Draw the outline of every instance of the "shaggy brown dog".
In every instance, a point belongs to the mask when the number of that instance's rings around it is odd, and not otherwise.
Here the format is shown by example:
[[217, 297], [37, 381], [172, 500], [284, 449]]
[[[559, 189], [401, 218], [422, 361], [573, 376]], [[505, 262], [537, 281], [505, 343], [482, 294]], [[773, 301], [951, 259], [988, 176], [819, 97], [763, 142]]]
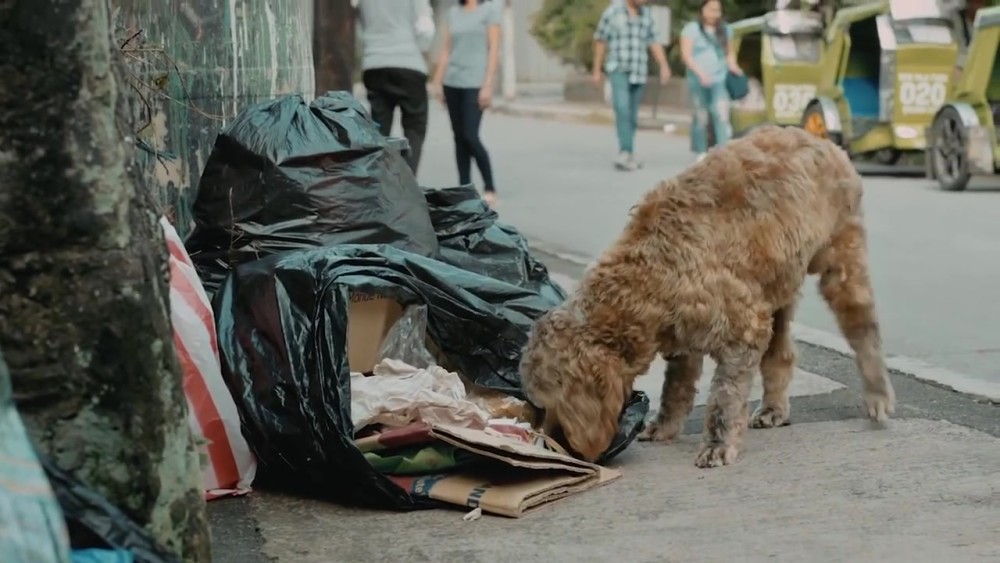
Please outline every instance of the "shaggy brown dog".
[[798, 294], [807, 274], [818, 274], [820, 291], [835, 314], [841, 330], [855, 352], [864, 385], [864, 401], [870, 418], [883, 422], [894, 410], [894, 393], [886, 371], [867, 261], [866, 238], [861, 207], [862, 182], [843, 150], [800, 129], [769, 126], [711, 151], [706, 159], [645, 194], [618, 240], [585, 275], [573, 296], [537, 320], [519, 366], [525, 392], [535, 406], [545, 411], [543, 428], [549, 435], [561, 431], [570, 449], [591, 462], [607, 449], [616, 432], [619, 416], [636, 377], [647, 372], [657, 352], [668, 359], [660, 411], [639, 439], [667, 442], [679, 434], [692, 408], [704, 355], [710, 355], [718, 364], [710, 389], [702, 448], [695, 461], [700, 468], [734, 463], [748, 422], [747, 401], [754, 373], [759, 368], [763, 376], [764, 397], [751, 422], [757, 428], [777, 427], [787, 422], [790, 410], [787, 391], [796, 358], [790, 328]]

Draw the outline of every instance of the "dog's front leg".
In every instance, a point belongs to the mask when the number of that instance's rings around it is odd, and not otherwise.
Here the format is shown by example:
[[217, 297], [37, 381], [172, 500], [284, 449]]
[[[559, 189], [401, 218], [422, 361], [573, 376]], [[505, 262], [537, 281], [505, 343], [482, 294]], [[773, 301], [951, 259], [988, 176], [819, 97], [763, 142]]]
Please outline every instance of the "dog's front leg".
[[748, 397], [754, 374], [761, 360], [761, 351], [755, 348], [743, 346], [726, 350], [715, 359], [718, 363], [712, 382], [707, 406], [702, 448], [696, 458], [695, 465], [703, 468], [716, 467], [734, 463], [738, 457], [740, 445], [748, 423]]
[[894, 410], [895, 399], [892, 385], [889, 379], [882, 350], [880, 330], [868, 268], [865, 231], [860, 216], [849, 218], [832, 239], [830, 244], [817, 261], [820, 265], [820, 291], [835, 315], [842, 333], [855, 353], [856, 361], [863, 379], [864, 400], [868, 416], [875, 421], [884, 422]]
[[697, 389], [697, 382], [702, 374], [703, 364], [703, 356], [699, 354], [685, 355], [668, 356], [664, 382], [662, 387], [660, 407], [655, 420], [645, 428], [638, 438], [641, 441], [652, 441], [669, 442], [679, 435], [693, 407]]
[[788, 395], [788, 388], [793, 376], [796, 357], [796, 349], [791, 333], [791, 324], [796, 306], [795, 301], [776, 312], [773, 319], [773, 333], [768, 347], [763, 356], [760, 367], [763, 386], [763, 397], [760, 405], [751, 417], [751, 426], [755, 428], [771, 428], [787, 425], [790, 414], [790, 403]]

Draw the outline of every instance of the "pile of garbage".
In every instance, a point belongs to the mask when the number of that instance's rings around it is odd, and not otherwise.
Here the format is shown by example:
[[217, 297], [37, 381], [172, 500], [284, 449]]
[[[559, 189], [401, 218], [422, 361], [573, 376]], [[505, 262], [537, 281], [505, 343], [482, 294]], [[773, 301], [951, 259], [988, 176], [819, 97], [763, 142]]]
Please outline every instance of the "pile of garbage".
[[[428, 190], [418, 185], [395, 141], [381, 136], [362, 103], [345, 92], [333, 92], [307, 103], [301, 96], [286, 96], [245, 109], [219, 136], [205, 168], [193, 206], [194, 227], [184, 246], [203, 285], [211, 292], [221, 375], [239, 414], [239, 425], [256, 464], [250, 479], [257, 485], [287, 489], [351, 504], [397, 509], [467, 503], [466, 497], [488, 474], [495, 484], [498, 464], [512, 475], [533, 467], [564, 467], [561, 474], [548, 480], [537, 472], [523, 479], [538, 481], [517, 495], [483, 500], [483, 510], [515, 516], [547, 499], [613, 479], [616, 472], [571, 458], [556, 443], [534, 431], [533, 412], [521, 390], [517, 364], [534, 320], [567, 298], [517, 230], [501, 223], [472, 186]], [[623, 408], [619, 433], [602, 462], [622, 451], [639, 433], [648, 410], [648, 398], [636, 392]], [[249, 469], [238, 470], [238, 483], [217, 481], [215, 487], [246, 490]], [[244, 452], [239, 436], [227, 435], [230, 453]]]
[[[502, 224], [471, 185], [437, 190], [419, 187], [404, 158], [405, 143], [381, 135], [362, 104], [345, 92], [334, 92], [309, 101], [290, 95], [247, 108], [218, 136], [193, 202], [194, 230], [185, 242], [166, 219], [160, 219], [169, 252], [171, 317], [191, 428], [204, 446], [203, 490], [207, 501], [249, 493], [252, 486], [269, 486], [352, 504], [400, 510], [451, 505], [514, 518], [552, 500], [603, 484], [620, 476], [620, 472], [573, 458], [556, 442], [535, 430], [534, 412], [521, 390], [517, 364], [534, 320], [567, 298], [515, 228]], [[0, 472], [33, 491], [13, 504], [17, 519], [46, 538], [0, 549], [6, 560], [49, 560], [72, 561], [175, 561], [152, 538], [111, 504], [33, 451], [13, 405], [0, 357], [0, 431], [15, 439], [0, 441]], [[636, 391], [623, 407], [618, 435], [600, 462], [610, 460], [636, 439], [648, 411], [648, 398]]]

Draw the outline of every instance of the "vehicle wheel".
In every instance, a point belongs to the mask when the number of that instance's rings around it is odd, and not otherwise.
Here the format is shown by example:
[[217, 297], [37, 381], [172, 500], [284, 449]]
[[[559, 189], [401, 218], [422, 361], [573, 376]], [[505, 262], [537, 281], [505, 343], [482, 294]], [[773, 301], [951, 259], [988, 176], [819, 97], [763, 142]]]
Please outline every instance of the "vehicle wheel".
[[896, 164], [898, 162], [902, 155], [901, 151], [894, 149], [884, 149], [874, 152], [874, 160], [879, 164], [889, 166]]
[[841, 145], [839, 135], [828, 130], [824, 114], [821, 106], [818, 102], [814, 102], [807, 107], [803, 115], [802, 122], [802, 128], [811, 134], [821, 138], [830, 140], [836, 144]]
[[934, 121], [933, 130], [933, 143], [930, 156], [932, 160], [933, 171], [941, 188], [946, 191], [961, 191], [966, 188], [971, 177], [967, 155], [967, 131], [957, 111], [950, 107], [943, 110]]

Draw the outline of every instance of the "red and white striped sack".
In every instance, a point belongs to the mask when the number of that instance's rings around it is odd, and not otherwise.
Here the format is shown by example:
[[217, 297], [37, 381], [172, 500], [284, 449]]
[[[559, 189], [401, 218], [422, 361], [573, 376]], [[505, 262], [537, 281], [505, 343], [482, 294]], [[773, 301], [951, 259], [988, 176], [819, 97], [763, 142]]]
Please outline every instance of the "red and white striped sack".
[[222, 377], [214, 315], [207, 295], [178, 233], [166, 218], [161, 218], [160, 222], [166, 236], [169, 253], [170, 281], [170, 305], [174, 344], [183, 374], [183, 389], [188, 402], [189, 424], [194, 434], [208, 443], [204, 446], [208, 462], [203, 468], [203, 484], [207, 500], [248, 493], [256, 471], [256, 460], [241, 432], [240, 421], [236, 405]]

